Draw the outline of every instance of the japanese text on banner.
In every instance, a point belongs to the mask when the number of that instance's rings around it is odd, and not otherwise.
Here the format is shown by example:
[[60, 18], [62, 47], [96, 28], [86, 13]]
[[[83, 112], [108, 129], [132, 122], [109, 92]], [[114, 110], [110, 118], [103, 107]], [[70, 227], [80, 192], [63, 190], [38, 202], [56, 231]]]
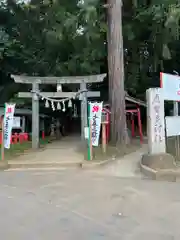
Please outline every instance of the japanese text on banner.
[[90, 103], [90, 118], [91, 124], [92, 130], [91, 128], [92, 134], [92, 146], [98, 146], [99, 142], [99, 138], [101, 126], [101, 122], [102, 112], [103, 102], [99, 103]]
[[13, 124], [13, 120], [15, 108], [15, 104], [10, 104], [6, 103], [5, 106], [4, 123], [4, 148], [10, 149], [11, 135]]

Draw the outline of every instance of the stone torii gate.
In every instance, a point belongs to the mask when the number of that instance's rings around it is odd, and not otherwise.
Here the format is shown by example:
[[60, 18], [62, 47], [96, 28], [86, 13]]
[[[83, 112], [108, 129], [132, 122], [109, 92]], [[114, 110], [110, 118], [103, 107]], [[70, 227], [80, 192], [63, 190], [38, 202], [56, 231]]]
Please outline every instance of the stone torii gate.
[[[84, 140], [84, 128], [87, 127], [87, 98], [90, 97], [100, 97], [100, 92], [98, 91], [87, 91], [87, 83], [89, 83], [102, 82], [106, 76], [106, 74], [101, 74], [97, 75], [84, 76], [68, 77], [43, 77], [33, 76], [15, 75], [11, 75], [11, 76], [14, 80], [16, 83], [27, 84], [32, 84], [32, 92], [20, 92], [18, 96], [21, 98], [32, 98], [32, 148], [36, 150], [39, 146], [39, 97], [37, 93], [38, 92], [40, 91], [39, 86], [41, 84], [54, 84], [58, 85], [65, 84], [80, 84], [80, 91], [82, 92], [79, 96], [79, 100], [81, 100], [81, 139]], [[45, 97], [56, 98], [72, 98], [77, 95], [77, 92], [42, 92], [42, 93]]]

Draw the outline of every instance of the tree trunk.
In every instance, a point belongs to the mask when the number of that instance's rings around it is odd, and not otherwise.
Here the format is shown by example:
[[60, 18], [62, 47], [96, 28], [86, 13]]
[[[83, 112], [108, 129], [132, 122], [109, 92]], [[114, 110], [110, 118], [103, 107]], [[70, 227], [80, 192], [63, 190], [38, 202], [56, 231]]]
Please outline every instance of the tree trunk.
[[123, 48], [122, 25], [122, 0], [108, 0], [108, 30], [109, 28], [107, 39], [108, 37], [108, 57], [109, 79], [109, 95], [111, 107], [111, 137], [112, 143], [116, 144], [117, 143], [126, 144], [128, 140], [126, 123], [125, 104], [124, 78], [124, 52]]

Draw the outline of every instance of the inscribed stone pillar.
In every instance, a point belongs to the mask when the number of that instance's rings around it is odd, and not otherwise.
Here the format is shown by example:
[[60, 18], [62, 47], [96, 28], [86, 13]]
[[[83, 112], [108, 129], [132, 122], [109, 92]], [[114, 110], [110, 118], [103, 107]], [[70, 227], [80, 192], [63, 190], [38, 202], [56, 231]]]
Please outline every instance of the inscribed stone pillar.
[[165, 153], [166, 149], [165, 144], [165, 132], [164, 111], [164, 106], [163, 89], [161, 88], [151, 88], [146, 91], [147, 105], [147, 128], [148, 144], [148, 148], [149, 154], [156, 154]]

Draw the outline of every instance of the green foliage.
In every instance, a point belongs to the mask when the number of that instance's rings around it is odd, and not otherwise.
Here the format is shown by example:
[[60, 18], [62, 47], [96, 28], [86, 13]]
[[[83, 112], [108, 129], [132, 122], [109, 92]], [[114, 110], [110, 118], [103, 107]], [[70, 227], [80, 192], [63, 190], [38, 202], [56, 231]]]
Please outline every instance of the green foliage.
[[[32, 0], [28, 3], [19, 2], [10, 0], [0, 5], [0, 68], [7, 72], [20, 74], [24, 73], [30, 75], [54, 75], [58, 76], [71, 75], [80, 75], [93, 74], [102, 72], [107, 72], [107, 61], [106, 38], [107, 29], [106, 18], [106, 9], [103, 4], [106, 1], [100, 0], [69, 1], [65, 0]], [[125, 81], [126, 89], [132, 94], [143, 98], [146, 88], [156, 85], [158, 86], [158, 81], [153, 78], [155, 72], [158, 76], [160, 71], [171, 71], [176, 68], [180, 62], [178, 52], [180, 50], [179, 43], [179, 32], [180, 4], [173, 0], [153, 0], [149, 3], [143, 0], [134, 0], [132, 5], [132, 1], [124, 1], [123, 10], [123, 28], [125, 56]]]
[[[13, 1], [8, 1], [6, 7], [6, 14], [9, 19], [8, 23], [3, 26], [11, 42], [11, 43], [8, 49], [7, 57], [4, 58], [4, 62], [7, 70], [19, 73], [25, 73], [31, 75], [72, 75], [96, 73], [100, 73], [100, 66], [104, 64], [105, 51], [104, 40], [105, 24], [98, 20], [103, 16], [99, 14], [95, 6], [96, 1], [92, 1], [85, 4], [78, 4], [78, 1], [37, 1], [33, 0], [29, 4], [21, 3], [17, 4]], [[98, 31], [101, 26], [102, 30]]]
[[[124, 37], [125, 39], [124, 44], [128, 50], [128, 54], [125, 55], [126, 68], [126, 83], [127, 89], [131, 91], [135, 95], [139, 94], [143, 94], [147, 88], [155, 85], [158, 86], [159, 84], [159, 80], [155, 80], [157, 83], [153, 84], [154, 78], [153, 76], [156, 72], [158, 76], [160, 71], [171, 71], [175, 68], [173, 66], [177, 59], [172, 53], [172, 44], [175, 40], [179, 40], [179, 31], [180, 9], [180, 4], [173, 0], [158, 1], [152, 1], [149, 5], [141, 4], [136, 4], [136, 8], [133, 8], [133, 12], [132, 16], [125, 21], [124, 32]], [[170, 69], [166, 69], [165, 64], [167, 60], [172, 67]]]

